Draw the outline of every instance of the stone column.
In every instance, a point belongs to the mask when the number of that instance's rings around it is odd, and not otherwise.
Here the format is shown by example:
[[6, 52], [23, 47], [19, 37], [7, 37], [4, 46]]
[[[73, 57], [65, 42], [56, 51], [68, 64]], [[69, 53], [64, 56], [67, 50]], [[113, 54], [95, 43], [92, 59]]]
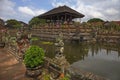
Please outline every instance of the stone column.
[[55, 48], [56, 46], [55, 53], [55, 57], [59, 57], [63, 56], [64, 47], [63, 36], [62, 32], [61, 31], [56, 39]]

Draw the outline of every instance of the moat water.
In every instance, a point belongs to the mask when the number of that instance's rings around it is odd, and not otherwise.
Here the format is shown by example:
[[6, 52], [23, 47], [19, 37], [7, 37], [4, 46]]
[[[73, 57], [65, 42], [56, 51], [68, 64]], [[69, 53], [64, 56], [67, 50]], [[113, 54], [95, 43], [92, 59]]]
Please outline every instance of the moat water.
[[[120, 46], [117, 44], [112, 44], [96, 43], [73, 43], [71, 44], [65, 43], [64, 49], [65, 47], [64, 54], [69, 62], [70, 62], [71, 65], [78, 69], [82, 69], [82, 70], [94, 73], [94, 74], [108, 78], [111, 80], [120, 80]], [[55, 54], [54, 55], [55, 47], [54, 45], [42, 44], [40, 43], [42, 42], [37, 42], [37, 44], [43, 48], [46, 52], [46, 56], [53, 58]]]

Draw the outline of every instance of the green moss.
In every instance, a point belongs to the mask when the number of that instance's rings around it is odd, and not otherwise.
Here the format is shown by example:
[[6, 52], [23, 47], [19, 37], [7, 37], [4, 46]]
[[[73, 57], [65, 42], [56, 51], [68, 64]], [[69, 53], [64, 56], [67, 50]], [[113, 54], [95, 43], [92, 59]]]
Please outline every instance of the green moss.
[[52, 42], [42, 42], [42, 44], [52, 45], [54, 43]]
[[36, 37], [31, 37], [33, 38], [30, 40], [35, 41], [40, 40]]

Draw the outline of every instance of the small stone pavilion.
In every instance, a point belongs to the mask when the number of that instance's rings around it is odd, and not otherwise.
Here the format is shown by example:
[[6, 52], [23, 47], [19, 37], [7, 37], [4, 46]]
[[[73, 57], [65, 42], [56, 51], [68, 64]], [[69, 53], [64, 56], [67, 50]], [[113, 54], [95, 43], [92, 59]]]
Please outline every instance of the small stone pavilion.
[[72, 9], [65, 5], [64, 6], [60, 6], [49, 11], [43, 14], [38, 16], [38, 17], [42, 19], [46, 19], [46, 23], [48, 23], [50, 27], [51, 25], [54, 26], [52, 25], [56, 26], [54, 25], [58, 26], [56, 25], [60, 26], [62, 24], [63, 25], [64, 24], [68, 24], [68, 25], [72, 24], [73, 21], [72, 20], [76, 18], [83, 18], [84, 16], [84, 15]]

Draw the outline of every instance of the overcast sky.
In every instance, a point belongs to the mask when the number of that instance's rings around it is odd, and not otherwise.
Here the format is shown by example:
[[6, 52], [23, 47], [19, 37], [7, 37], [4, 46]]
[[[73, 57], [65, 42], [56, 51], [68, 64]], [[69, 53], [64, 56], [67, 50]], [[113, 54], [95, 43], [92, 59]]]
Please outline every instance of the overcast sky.
[[106, 21], [116, 21], [120, 20], [120, 0], [0, 0], [0, 18], [5, 19], [3, 20], [14, 19], [21, 21], [25, 21], [24, 22], [28, 23], [29, 20], [35, 16], [37, 16], [55, 7], [62, 6], [62, 5], [66, 5], [72, 8], [85, 15], [85, 17], [81, 19], [83, 20], [81, 21], [86, 21], [91, 18], [100, 18]]

